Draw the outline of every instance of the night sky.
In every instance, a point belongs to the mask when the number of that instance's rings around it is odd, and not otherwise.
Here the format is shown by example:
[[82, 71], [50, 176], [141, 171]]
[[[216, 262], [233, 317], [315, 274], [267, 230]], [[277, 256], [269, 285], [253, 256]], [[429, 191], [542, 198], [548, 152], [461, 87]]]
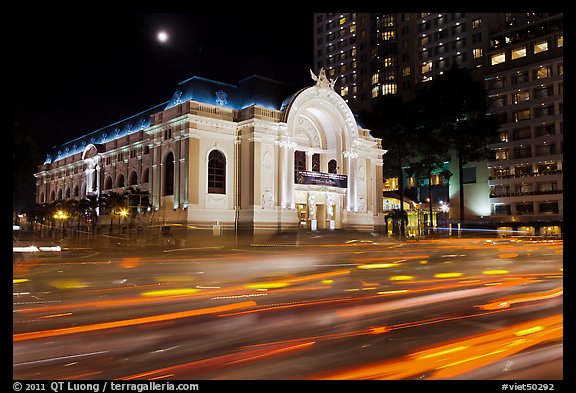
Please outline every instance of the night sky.
[[[107, 8], [106, 12], [91, 11], [15, 13], [11, 15], [12, 34], [9, 42], [10, 66], [9, 82], [13, 89], [10, 96], [19, 120], [37, 145], [42, 161], [51, 148], [143, 111], [170, 99], [179, 82], [194, 76], [199, 76], [233, 84], [246, 77], [256, 74], [299, 87], [311, 84], [309, 69], [313, 67], [313, 16], [312, 12], [299, 14], [272, 12], [266, 14], [251, 12], [209, 13], [110, 12]], [[156, 37], [160, 29], [169, 33], [169, 41], [161, 44]]]

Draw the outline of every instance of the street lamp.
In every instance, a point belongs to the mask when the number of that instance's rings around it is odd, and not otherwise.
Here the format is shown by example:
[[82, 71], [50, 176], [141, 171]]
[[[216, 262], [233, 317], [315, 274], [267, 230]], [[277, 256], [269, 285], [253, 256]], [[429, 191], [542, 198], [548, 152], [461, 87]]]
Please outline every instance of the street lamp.
[[59, 220], [61, 223], [61, 227], [60, 227], [63, 232], [64, 228], [64, 221], [69, 218], [69, 216], [66, 212], [62, 210], [58, 210], [53, 216], [53, 217], [55, 220]]

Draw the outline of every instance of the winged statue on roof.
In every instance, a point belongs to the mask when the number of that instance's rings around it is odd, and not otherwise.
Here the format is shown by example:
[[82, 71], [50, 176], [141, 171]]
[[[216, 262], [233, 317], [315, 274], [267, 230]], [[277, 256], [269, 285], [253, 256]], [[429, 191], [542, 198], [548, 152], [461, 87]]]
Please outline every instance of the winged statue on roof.
[[311, 76], [314, 81], [316, 82], [316, 86], [323, 87], [329, 87], [332, 89], [334, 89], [335, 84], [338, 78], [334, 79], [329, 79], [326, 77], [326, 73], [324, 68], [322, 67], [319, 72], [318, 76], [314, 74], [314, 72], [310, 69]]

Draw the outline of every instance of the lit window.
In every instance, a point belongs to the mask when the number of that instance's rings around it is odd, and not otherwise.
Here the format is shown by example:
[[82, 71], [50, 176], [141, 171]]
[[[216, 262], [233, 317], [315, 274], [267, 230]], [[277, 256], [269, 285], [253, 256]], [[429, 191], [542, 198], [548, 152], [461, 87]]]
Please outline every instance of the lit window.
[[425, 76], [422, 78], [422, 82], [427, 82], [432, 81], [433, 77], [432, 79], [432, 76]]
[[548, 50], [548, 43], [547, 41], [544, 41], [540, 42], [536, 42], [534, 45], [534, 54], [540, 53]]
[[432, 62], [430, 61], [428, 62], [427, 62], [422, 66], [421, 71], [422, 73], [426, 73], [432, 71]]
[[390, 57], [388, 57], [384, 59], [384, 67], [387, 67], [392, 66], [392, 58]]
[[348, 86], [344, 86], [346, 87], [341, 87], [341, 91], [340, 92], [341, 96], [346, 96], [348, 93]]
[[505, 62], [505, 52], [500, 52], [496, 54], [493, 54], [491, 57], [491, 65], [494, 65], [499, 64]]
[[372, 85], [374, 85], [378, 83], [379, 81], [379, 75], [380, 74], [376, 73], [372, 75]]
[[208, 166], [208, 193], [222, 194], [226, 194], [225, 187], [225, 173], [226, 161], [224, 156], [221, 152], [217, 150], [213, 150], [209, 155]]
[[334, 70], [333, 68], [329, 70], [329, 76], [334, 76], [335, 74], [335, 68]]
[[472, 21], [472, 28], [476, 28], [480, 27], [482, 22], [481, 19], [482, 18], [477, 18]]
[[497, 150], [495, 156], [496, 160], [504, 160], [508, 159], [508, 150]]
[[483, 53], [483, 52], [481, 48], [475, 48], [477, 49], [473, 49], [473, 57], [476, 59], [481, 57]]
[[517, 58], [525, 57], [527, 53], [526, 52], [526, 48], [525, 46], [520, 48], [514, 49], [512, 50], [511, 55], [512, 60], [519, 59]]
[[372, 89], [372, 98], [374, 98], [378, 97], [379, 93], [379, 86], [374, 86]]
[[410, 67], [408, 66], [409, 67], [404, 67], [402, 71], [403, 76], [409, 76], [410, 74]]
[[339, 24], [342, 25], [346, 23], [346, 18], [344, 17], [339, 19]]
[[530, 109], [526, 109], [516, 112], [514, 112], [514, 121], [517, 122], [530, 119], [531, 117]]
[[351, 25], [349, 29], [350, 33], [352, 33], [356, 32], [356, 25]]
[[382, 92], [383, 95], [392, 94], [396, 94], [397, 92], [397, 85], [395, 84], [384, 84], [382, 87], [383, 91]]
[[551, 76], [551, 71], [552, 71], [550, 67], [542, 67], [538, 69], [536, 73], [536, 79], [540, 79], [547, 78]]
[[556, 42], [557, 46], [558, 47], [562, 47], [563, 45], [563, 35], [559, 35], [557, 38]]
[[392, 40], [395, 38], [395, 32], [393, 31], [386, 31], [381, 33], [381, 40], [385, 41]]
[[521, 91], [513, 94], [513, 100], [515, 104], [520, 103], [518, 102], [526, 101], [530, 99], [530, 94], [528, 90], [524, 90], [526, 91]]

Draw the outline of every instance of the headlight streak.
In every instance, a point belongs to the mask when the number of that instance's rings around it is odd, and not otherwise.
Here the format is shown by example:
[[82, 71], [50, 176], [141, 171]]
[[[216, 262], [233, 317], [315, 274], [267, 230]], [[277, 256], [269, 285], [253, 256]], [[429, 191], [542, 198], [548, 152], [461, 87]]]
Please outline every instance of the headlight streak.
[[429, 349], [411, 353], [397, 360], [389, 360], [322, 374], [307, 379], [353, 380], [368, 379], [378, 379], [395, 380], [408, 378], [419, 375], [433, 373], [425, 379], [451, 379], [542, 343], [562, 339], [563, 335], [562, 314], [552, 316], [518, 324], [498, 330], [466, 337], [443, 344], [437, 345]]
[[246, 302], [236, 303], [220, 306], [185, 311], [138, 318], [78, 326], [26, 333], [14, 334], [13, 339], [14, 342], [18, 341], [65, 335], [84, 332], [88, 332], [114, 328], [132, 326], [149, 323], [159, 322], [201, 315], [218, 313], [257, 305], [254, 301], [248, 301]]

